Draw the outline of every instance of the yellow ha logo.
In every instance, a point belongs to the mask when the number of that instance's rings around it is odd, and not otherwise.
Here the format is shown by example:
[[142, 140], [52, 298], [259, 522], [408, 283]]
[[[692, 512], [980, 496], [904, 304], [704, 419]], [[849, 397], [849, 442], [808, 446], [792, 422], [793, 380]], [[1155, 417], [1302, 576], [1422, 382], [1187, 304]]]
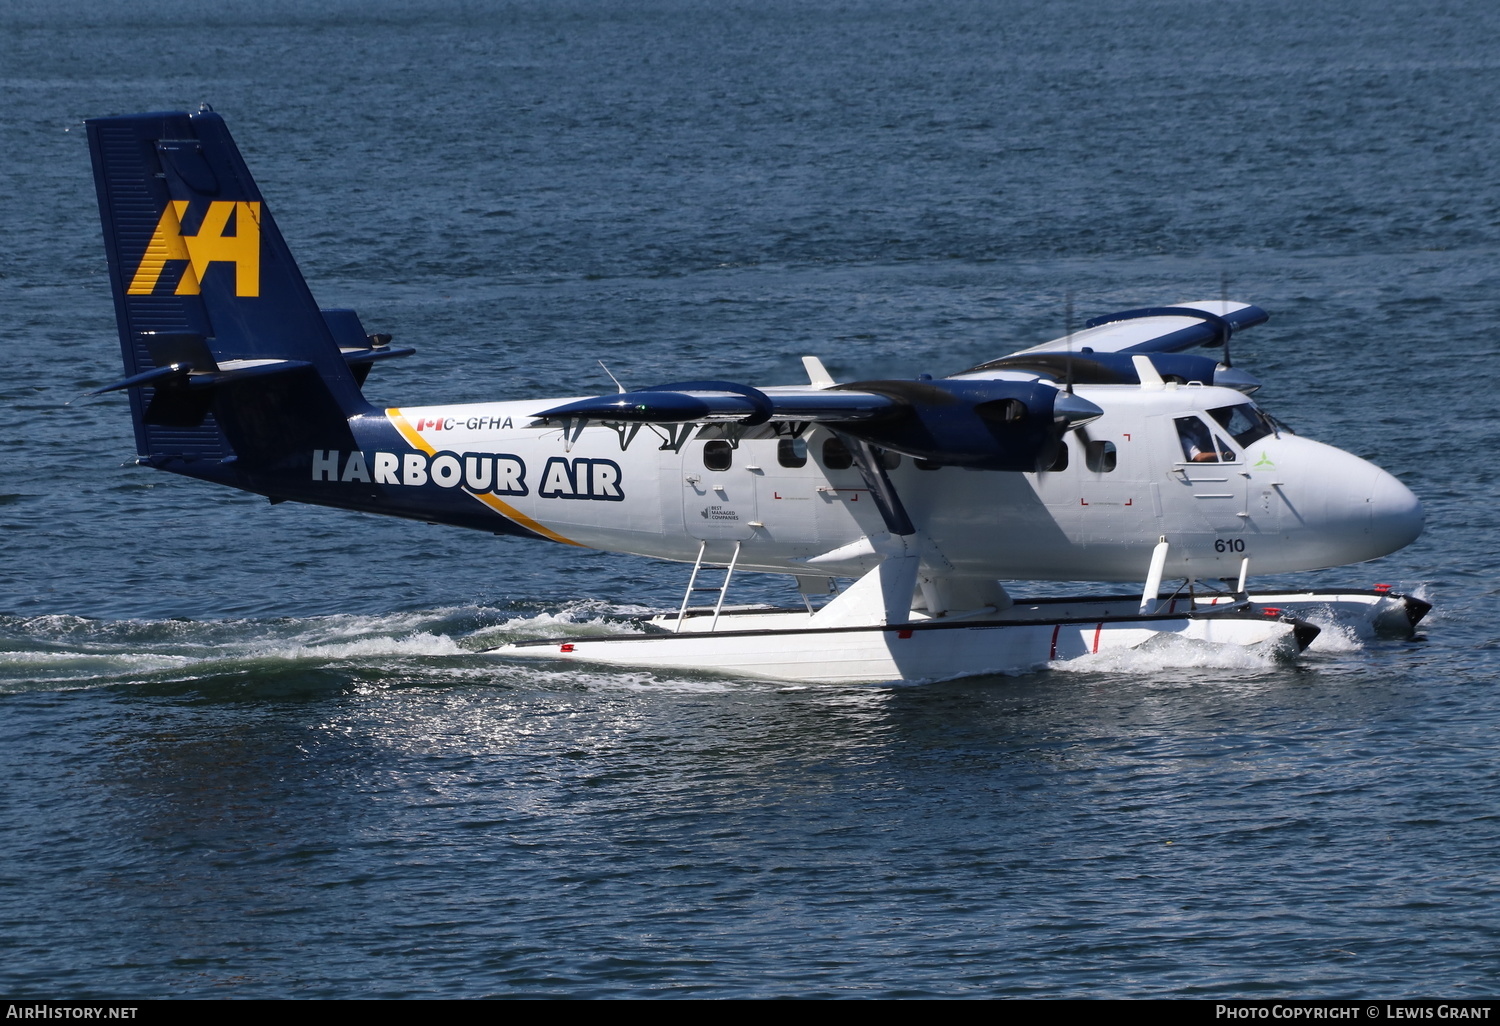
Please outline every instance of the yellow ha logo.
[[[196, 236], [184, 236], [181, 230], [181, 220], [188, 210], [189, 200], [172, 200], [163, 212], [128, 289], [129, 295], [148, 295], [153, 293], [169, 261], [189, 261], [175, 289], [176, 296], [198, 295], [204, 270], [214, 261], [235, 264], [235, 296], [256, 298], [259, 294], [260, 248], [260, 202], [211, 201]], [[235, 222], [235, 235], [224, 235], [232, 214]]]

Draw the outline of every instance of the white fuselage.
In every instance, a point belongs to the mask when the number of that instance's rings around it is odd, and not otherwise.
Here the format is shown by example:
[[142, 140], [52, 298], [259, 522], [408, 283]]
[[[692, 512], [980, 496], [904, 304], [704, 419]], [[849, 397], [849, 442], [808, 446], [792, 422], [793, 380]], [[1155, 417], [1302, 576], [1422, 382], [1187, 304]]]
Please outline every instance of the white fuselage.
[[[1141, 581], [1158, 540], [1170, 541], [1166, 577], [1233, 577], [1247, 558], [1255, 574], [1307, 570], [1373, 559], [1406, 545], [1422, 531], [1422, 512], [1416, 497], [1391, 475], [1350, 453], [1281, 431], [1264, 431], [1244, 445], [1209, 412], [1249, 403], [1229, 388], [1170, 386], [1081, 386], [1076, 392], [1106, 411], [1083, 431], [1067, 435], [1067, 467], [1043, 473], [1015, 473], [919, 466], [916, 460], [887, 453], [889, 477], [915, 525], [924, 573], [951, 578]], [[494, 455], [493, 474], [509, 474], [509, 492], [475, 495], [496, 513], [557, 540], [599, 549], [684, 561], [727, 560], [738, 542], [742, 568], [805, 575], [858, 576], [881, 561], [880, 545], [860, 544], [888, 533], [859, 469], [848, 464], [827, 428], [812, 426], [797, 440], [764, 426], [735, 439], [716, 426], [696, 430], [678, 451], [662, 447], [665, 429], [644, 427], [632, 438], [610, 426], [588, 426], [570, 440], [559, 426], [532, 427], [534, 413], [564, 399], [389, 410], [387, 416], [433, 466], [443, 453]], [[1214, 439], [1209, 457], [1189, 458], [1187, 418], [1196, 418]], [[455, 489], [469, 490], [449, 459], [438, 469]], [[408, 468], [385, 459], [386, 484], [401, 483]], [[340, 458], [324, 453], [323, 474], [340, 474]], [[382, 457], [368, 453], [369, 473]]]

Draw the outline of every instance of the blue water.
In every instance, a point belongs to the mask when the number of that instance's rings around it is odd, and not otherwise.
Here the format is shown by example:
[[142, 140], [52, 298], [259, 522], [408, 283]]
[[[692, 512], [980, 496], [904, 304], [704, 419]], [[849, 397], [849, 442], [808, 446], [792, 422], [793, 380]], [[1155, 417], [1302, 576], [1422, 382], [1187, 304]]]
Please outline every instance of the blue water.
[[[0, 992], [21, 996], [252, 996], [1493, 996], [1500, 981], [1500, 820], [1495, 393], [1500, 312], [1500, 8], [1487, 3], [1198, 2], [474, 3], [455, 0], [268, 2], [13, 0], [0, 11], [0, 445]], [[376, 368], [368, 393], [403, 405], [609, 390], [596, 358], [632, 385], [698, 374], [767, 383], [799, 380], [803, 352], [845, 377], [951, 372], [1061, 333], [1068, 295], [1080, 315], [1229, 292], [1271, 310], [1273, 321], [1236, 340], [1235, 359], [1265, 379], [1264, 403], [1303, 432], [1380, 462], [1424, 498], [1430, 527], [1416, 544], [1377, 563], [1275, 582], [1327, 588], [1388, 582], [1436, 603], [1417, 640], [1382, 640], [1332, 628], [1295, 664], [1171, 649], [1014, 677], [900, 687], [789, 687], [713, 677], [505, 664], [476, 651], [515, 636], [612, 629], [631, 613], [676, 605], [682, 567], [255, 499], [137, 468], [122, 400], [68, 401], [121, 373], [82, 118], [208, 102], [225, 115], [323, 306], [349, 305], [420, 355]], [[747, 584], [742, 598], [791, 599], [775, 580]]]

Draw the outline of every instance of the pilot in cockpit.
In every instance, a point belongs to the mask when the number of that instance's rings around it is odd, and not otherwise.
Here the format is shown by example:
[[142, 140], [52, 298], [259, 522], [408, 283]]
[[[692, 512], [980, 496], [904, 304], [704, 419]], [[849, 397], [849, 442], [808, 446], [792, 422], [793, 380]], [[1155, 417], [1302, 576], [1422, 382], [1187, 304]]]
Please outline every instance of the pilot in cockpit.
[[1215, 445], [1215, 440], [1205, 423], [1197, 417], [1180, 417], [1175, 420], [1185, 460], [1194, 462], [1234, 462], [1235, 456], [1222, 441]]

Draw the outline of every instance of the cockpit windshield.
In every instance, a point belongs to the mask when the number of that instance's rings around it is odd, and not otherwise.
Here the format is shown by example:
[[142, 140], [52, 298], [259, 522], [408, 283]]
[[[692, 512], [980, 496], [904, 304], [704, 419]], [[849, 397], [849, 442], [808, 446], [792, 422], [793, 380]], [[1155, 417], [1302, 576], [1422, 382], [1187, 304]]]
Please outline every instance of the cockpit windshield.
[[1251, 402], [1209, 410], [1210, 414], [1234, 439], [1239, 446], [1245, 447], [1273, 432], [1273, 428], [1265, 415]]

